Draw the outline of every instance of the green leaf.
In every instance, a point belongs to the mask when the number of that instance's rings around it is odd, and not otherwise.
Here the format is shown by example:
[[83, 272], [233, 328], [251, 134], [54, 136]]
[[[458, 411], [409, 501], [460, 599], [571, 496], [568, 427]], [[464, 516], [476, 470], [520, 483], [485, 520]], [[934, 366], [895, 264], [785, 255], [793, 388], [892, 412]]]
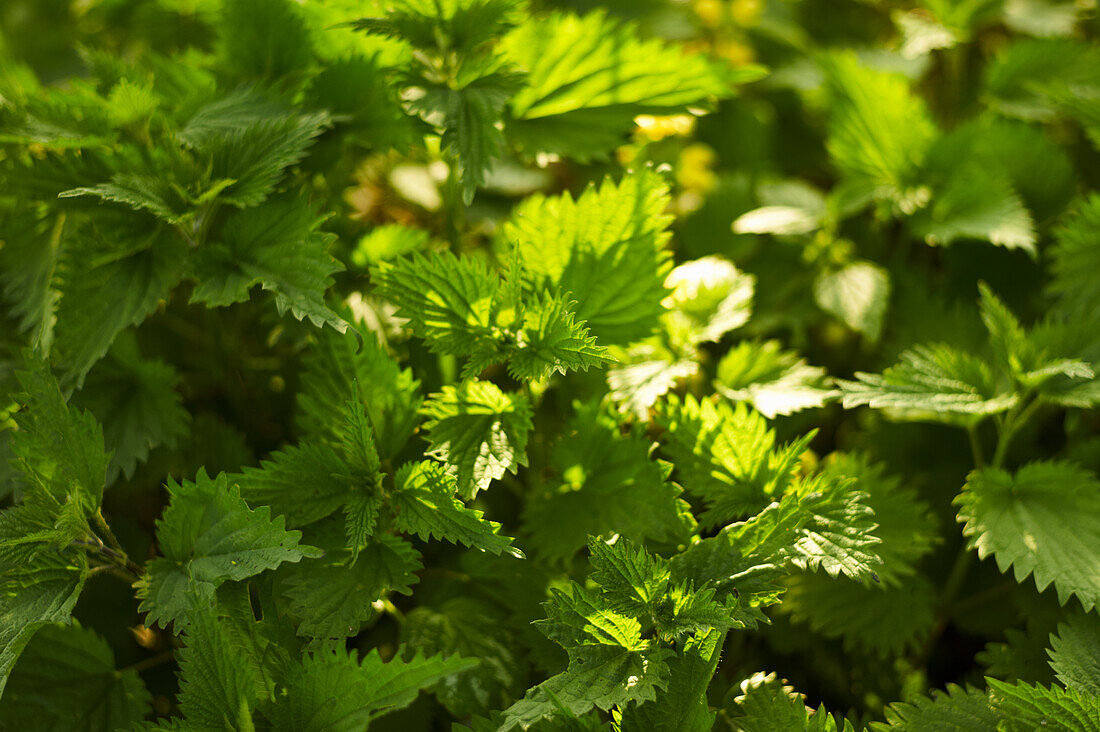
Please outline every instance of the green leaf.
[[[107, 102], [90, 83], [78, 79], [63, 89], [41, 85], [31, 69], [21, 68], [9, 53], [5, 53], [6, 65], [15, 72], [5, 77], [5, 96], [12, 94], [0, 137], [3, 142], [21, 145], [43, 145], [55, 150], [104, 147], [113, 144], [115, 137]], [[18, 80], [18, 70], [25, 70], [25, 78]]]
[[322, 330], [304, 356], [304, 369], [297, 398], [300, 410], [297, 421], [307, 433], [339, 441], [348, 399], [353, 398], [364, 408], [369, 419], [380, 457], [387, 459], [395, 457], [416, 427], [421, 400], [418, 381], [414, 379], [410, 369], [401, 369], [373, 335], [365, 336], [361, 349], [353, 334]]
[[884, 475], [883, 466], [869, 463], [865, 456], [834, 453], [822, 473], [833, 481], [854, 478], [854, 488], [867, 496], [862, 503], [873, 509], [876, 526], [873, 534], [882, 541], [872, 547], [882, 561], [881, 567], [874, 567], [876, 584], [861, 583], [841, 578], [834, 579], [818, 574], [800, 574], [792, 577], [780, 608], [826, 637], [840, 637], [848, 649], [862, 648], [883, 656], [902, 652], [930, 631], [933, 624], [933, 586], [924, 576], [916, 574], [915, 562], [932, 550], [938, 538], [934, 518], [912, 488], [900, 486], [896, 478]]
[[421, 0], [398, 0], [387, 7], [384, 17], [363, 17], [351, 23], [358, 30], [404, 40], [420, 49], [435, 49], [441, 37], [446, 39], [447, 48], [469, 52], [496, 38], [517, 22], [524, 4], [519, 0], [445, 0], [441, 2], [425, 2]]
[[266, 505], [277, 515], [284, 516], [287, 525], [292, 528], [304, 526], [325, 518], [342, 506], [357, 486], [347, 466], [334, 450], [326, 445], [304, 443], [272, 453], [259, 467], [245, 467], [243, 473], [232, 477], [232, 484], [239, 489], [241, 497], [251, 505]]
[[[502, 284], [499, 276], [473, 258], [436, 253], [426, 257], [417, 255], [394, 263], [381, 262], [377, 276], [380, 295], [399, 306], [398, 315], [410, 319], [413, 332], [427, 339], [434, 351], [469, 357], [463, 372], [466, 376], [475, 375], [490, 364], [508, 362], [510, 371], [516, 379], [533, 380], [545, 378], [555, 373], [601, 365], [609, 361], [605, 350], [597, 345], [584, 322], [577, 320], [567, 299], [547, 291], [525, 300], [518, 290], [519, 274], [510, 274], [508, 283]], [[521, 268], [517, 260], [513, 272], [518, 273]]]
[[359, 701], [368, 689], [355, 656], [342, 647], [333, 652], [309, 652], [286, 672], [278, 689], [277, 703], [269, 705], [262, 711], [274, 730], [288, 730], [346, 732], [356, 732], [367, 729], [371, 718], [371, 709]]
[[888, 732], [895, 729], [904, 732], [918, 732], [937, 730], [948, 732], [997, 732], [999, 717], [991, 704], [988, 692], [970, 687], [964, 688], [954, 684], [948, 684], [946, 691], [934, 690], [931, 697], [917, 697], [912, 703], [894, 703], [885, 709], [886, 723], [872, 722], [870, 727], [877, 732]]
[[529, 497], [523, 512], [523, 525], [537, 553], [552, 561], [566, 560], [587, 544], [589, 536], [620, 534], [638, 542], [650, 540], [675, 544], [686, 540], [693, 526], [686, 504], [680, 499], [680, 489], [667, 480], [667, 469], [650, 457], [652, 443], [637, 431], [623, 436], [614, 420], [596, 414], [593, 409], [583, 408], [566, 426], [564, 434], [552, 450], [550, 461], [552, 470]]
[[723, 259], [712, 256], [683, 263], [671, 271], [665, 280], [664, 286], [672, 291], [662, 302], [669, 311], [665, 316], [666, 326], [673, 338], [693, 345], [703, 342], [718, 341], [727, 333], [745, 324], [751, 315], [755, 280], [753, 276], [739, 271], [734, 265]]
[[50, 623], [70, 622], [71, 613], [83, 588], [88, 568], [83, 555], [78, 553], [43, 553], [31, 559], [12, 562], [4, 546], [11, 537], [8, 522], [14, 509], [9, 509], [0, 514], [0, 565], [0, 616], [4, 621], [0, 626], [0, 696], [4, 693], [12, 669], [20, 655], [39, 629]]
[[213, 138], [226, 135], [236, 130], [256, 125], [266, 120], [284, 117], [291, 113], [291, 108], [252, 86], [245, 86], [204, 103], [192, 112], [179, 133], [179, 139], [186, 147], [197, 148]]
[[0, 248], [0, 287], [10, 315], [15, 317], [19, 331], [30, 333], [32, 345], [45, 349], [50, 345], [54, 323], [54, 312], [58, 297], [54, 279], [65, 222], [65, 216], [59, 213], [53, 218], [42, 218], [36, 212], [27, 210], [3, 211], [0, 224], [4, 232], [4, 246]]
[[11, 563], [13, 568], [24, 564], [33, 568], [42, 555], [53, 555], [59, 552], [76, 552], [72, 543], [86, 541], [89, 537], [90, 529], [86, 516], [87, 508], [78, 495], [55, 497], [35, 482], [24, 486], [15, 485], [24, 488], [22, 502], [0, 513], [0, 560]]
[[117, 127], [125, 127], [148, 121], [160, 102], [151, 85], [146, 83], [136, 83], [123, 77], [111, 89], [108, 100], [108, 115], [113, 125]]
[[653, 701], [627, 707], [622, 713], [620, 724], [621, 732], [643, 732], [666, 729], [684, 732], [705, 732], [713, 728], [716, 714], [711, 711], [707, 702], [706, 692], [719, 662], [725, 634], [716, 628], [687, 639], [674, 658], [669, 661], [670, 677], [667, 687], [658, 691]]
[[479, 358], [494, 358], [500, 350], [494, 339], [494, 301], [500, 286], [500, 279], [484, 262], [472, 257], [458, 257], [449, 253], [434, 253], [429, 256], [415, 254], [392, 263], [381, 261], [373, 275], [378, 295], [398, 306], [397, 316], [409, 319], [412, 331], [427, 340], [431, 348], [440, 353], [459, 355], [473, 355]]
[[169, 224], [179, 224], [189, 219], [194, 214], [190, 209], [190, 201], [182, 195], [170, 180], [160, 178], [152, 174], [138, 173], [120, 173], [113, 176], [110, 182], [88, 187], [79, 187], [64, 191], [57, 196], [62, 199], [84, 197], [93, 197], [105, 202], [122, 204], [136, 211], [144, 211]]
[[660, 640], [681, 644], [687, 637], [705, 634], [716, 628], [721, 632], [739, 623], [735, 618], [731, 623], [729, 608], [716, 601], [713, 588], [705, 587], [697, 590], [691, 582], [672, 584], [670, 567], [667, 561], [640, 548], [623, 536], [614, 536], [609, 542], [592, 536], [589, 541], [590, 562], [594, 570], [590, 578], [601, 590], [600, 602], [612, 611], [632, 616], [642, 623], [643, 631], [653, 626]]
[[454, 597], [432, 606], [419, 606], [407, 615], [401, 637], [411, 651], [448, 656], [458, 655], [465, 659], [477, 659], [478, 665], [470, 671], [443, 679], [434, 686], [433, 691], [452, 714], [460, 717], [504, 707], [521, 693], [525, 686], [524, 668], [517, 652], [517, 639], [503, 628], [505, 618], [499, 609], [477, 597]]
[[667, 250], [669, 218], [664, 212], [668, 204], [668, 187], [658, 174], [650, 170], [626, 174], [618, 184], [607, 178], [599, 188], [589, 187], [576, 201], [567, 193], [551, 199], [537, 194], [522, 201], [504, 227], [497, 244], [510, 250], [517, 245], [527, 280], [537, 289], [556, 288], [576, 301], [575, 315], [603, 345], [626, 344], [650, 335], [657, 327], [666, 290], [663, 283], [671, 267]]
[[731, 520], [755, 513], [772, 500], [768, 496], [781, 496], [793, 479], [795, 467], [809, 440], [807, 436], [784, 446], [779, 446], [775, 435], [761, 415], [740, 404], [733, 406], [724, 401], [698, 400], [688, 394], [684, 399], [672, 398], [662, 408], [656, 422], [664, 429], [662, 448], [675, 465], [680, 482], [692, 493], [703, 498], [708, 509], [699, 517], [705, 526], [718, 526]]
[[877, 196], [901, 203], [909, 196], [914, 176], [937, 132], [921, 98], [913, 93], [906, 79], [900, 76], [874, 70], [861, 65], [854, 53], [832, 55], [824, 59], [829, 117], [828, 150], [837, 168], [849, 181], [871, 187]]
[[719, 360], [714, 388], [718, 393], [735, 402], [746, 402], [765, 417], [772, 418], [778, 415], [788, 415], [804, 409], [820, 407], [837, 396], [838, 392], [830, 387], [830, 381], [824, 369], [810, 365], [795, 352], [781, 350], [780, 342], [774, 340], [759, 342], [745, 340], [740, 342]]
[[1021, 582], [1029, 575], [1033, 575], [1038, 589], [1043, 592], [1052, 582], [1062, 605], [1075, 595], [1088, 612], [1100, 601], [1100, 580], [1093, 569], [1100, 560], [1100, 484], [1092, 474], [1072, 464], [1061, 462], [1034, 462], [1024, 466], [1014, 476], [1003, 470], [988, 468], [971, 473], [963, 490], [954, 501], [959, 507], [958, 521], [966, 524], [962, 531], [969, 539], [969, 548], [977, 548], [980, 559], [993, 554], [1001, 573], [1013, 568], [1016, 581]]
[[213, 133], [216, 128], [208, 123], [201, 136], [193, 131], [184, 137], [184, 141], [192, 145], [200, 157], [209, 162], [211, 181], [233, 181], [218, 194], [218, 200], [243, 208], [257, 206], [268, 198], [282, 179], [286, 170], [301, 161], [314, 141], [330, 124], [330, 118], [325, 112], [307, 114], [284, 114], [262, 118], [249, 124], [239, 125]]
[[821, 473], [832, 481], [853, 480], [853, 488], [866, 496], [863, 502], [872, 509], [877, 526], [874, 533], [882, 542], [875, 546], [875, 552], [882, 560], [882, 566], [875, 571], [883, 587], [904, 587], [909, 578], [917, 573], [916, 562], [933, 550], [939, 539], [938, 524], [925, 501], [921, 499], [914, 488], [891, 475], [887, 475], [883, 464], [870, 462], [863, 454], [832, 453]]
[[611, 361], [606, 349], [598, 345], [583, 321], [578, 322], [570, 308], [576, 304], [545, 291], [541, 296], [535, 295], [524, 309], [522, 339], [514, 349], [509, 361], [509, 372], [518, 380], [534, 381], [547, 378], [553, 374], [604, 366]]
[[1052, 681], [1054, 676], [1049, 664], [1048, 650], [1050, 631], [1054, 629], [1053, 621], [1028, 617], [1025, 622], [1024, 629], [1008, 628], [1004, 631], [1004, 640], [1000, 642], [990, 642], [974, 658], [985, 667], [985, 675], [1000, 679], [1033, 682], [1040, 681], [1046, 683]]
[[1052, 248], [1050, 269], [1053, 276], [1048, 289], [1060, 298], [1059, 309], [1068, 316], [1075, 319], [1091, 317], [1100, 311], [1100, 286], [1091, 274], [1096, 267], [1100, 267], [1100, 194], [1094, 194], [1079, 202], [1074, 211], [1062, 220], [1061, 225], [1055, 232], [1056, 245]]
[[454, 87], [428, 87], [424, 96], [412, 102], [411, 106], [429, 120], [436, 120], [443, 129], [441, 140], [443, 149], [454, 156], [465, 202], [468, 206], [472, 201], [477, 187], [483, 184], [492, 161], [499, 156], [504, 144], [504, 137], [499, 126], [504, 107], [517, 85], [517, 75], [507, 67], [502, 59], [490, 56], [476, 61], [469, 59], [459, 69]]
[[136, 340], [124, 337], [116, 340], [108, 356], [91, 371], [82, 388], [74, 397], [74, 403], [87, 407], [103, 426], [105, 445], [112, 455], [106, 483], [111, 484], [120, 474], [130, 479], [139, 463], [146, 461], [151, 450], [158, 447], [172, 448], [189, 432], [190, 414], [184, 407], [182, 395], [175, 389], [180, 378], [174, 368], [160, 359], [143, 359], [139, 353]]
[[598, 599], [590, 597], [584, 589], [573, 583], [568, 594], [560, 590], [552, 590], [552, 598], [546, 605], [548, 619], [539, 622], [542, 631], [565, 648], [569, 656], [569, 664], [566, 670], [529, 690], [524, 697], [506, 710], [501, 732], [518, 727], [526, 730], [544, 718], [561, 713], [579, 716], [594, 708], [609, 710], [612, 706], [623, 707], [632, 702], [652, 701], [658, 689], [667, 686], [669, 674], [667, 662], [673, 652], [655, 646], [652, 640], [643, 640], [639, 623], [634, 619], [604, 608]]
[[1073, 2], [1053, 2], [1049, 0], [1015, 0], [1007, 4], [1005, 11], [1005, 25], [1017, 33], [1043, 37], [1068, 36], [1072, 34], [1077, 21], [1078, 9]]
[[[376, 55], [366, 56], [357, 54], [332, 60], [313, 78], [309, 93], [313, 108], [326, 109], [332, 113], [337, 130], [347, 134], [358, 143], [373, 149], [389, 148], [405, 150], [418, 143], [417, 135], [421, 132], [414, 117], [405, 113], [398, 91], [391, 83], [391, 76]], [[366, 237], [371, 244], [362, 244], [351, 257], [359, 266], [413, 250], [412, 241], [427, 243], [429, 236], [428, 232], [398, 224], [383, 224]], [[360, 260], [360, 254], [366, 254], [366, 262]], [[355, 94], [348, 94], [348, 89], [355, 89]]]
[[[783, 589], [776, 581], [787, 572], [775, 561], [781, 561], [781, 549], [768, 531], [775, 525], [786, 527], [785, 522], [774, 522], [778, 511], [771, 507], [757, 517], [741, 524], [731, 525], [713, 537], [706, 538], [690, 545], [686, 550], [670, 559], [671, 576], [677, 583], [688, 582], [699, 588], [713, 589], [718, 600], [724, 603], [730, 628], [756, 628], [761, 623], [770, 622], [761, 609], [779, 602]], [[760, 525], [772, 523], [761, 532]]]
[[353, 494], [346, 500], [344, 507], [346, 546], [351, 550], [353, 559], [358, 556], [359, 551], [373, 534], [378, 518], [379, 511], [382, 505], [382, 495], [376, 492], [372, 493], [358, 492]]
[[852, 329], [862, 334], [872, 342], [876, 342], [881, 334], [891, 289], [889, 274], [885, 269], [867, 262], [854, 262], [836, 271], [820, 273], [815, 279], [813, 289], [815, 302], [825, 311], [837, 317]]
[[1091, 367], [1078, 359], [1059, 357], [1050, 346], [1059, 347], [1062, 333], [1056, 328], [1044, 323], [1033, 333], [1027, 333], [1012, 313], [985, 283], [980, 283], [982, 319], [990, 335], [990, 344], [995, 362], [1019, 384], [1021, 392], [1036, 391], [1045, 395], [1049, 393], [1053, 400], [1058, 400], [1061, 392], [1072, 388], [1083, 380], [1092, 380], [1096, 375]]
[[699, 366], [694, 360], [682, 359], [660, 345], [648, 342], [643, 342], [633, 346], [620, 356], [617, 363], [609, 368], [607, 375], [610, 397], [618, 404], [621, 411], [632, 413], [640, 419], [647, 419], [651, 408], [682, 379], [687, 379], [698, 373]]
[[170, 622], [185, 620], [188, 594], [193, 590], [202, 599], [212, 598], [214, 589], [227, 580], [241, 580], [286, 562], [297, 562], [303, 558], [320, 556], [320, 551], [314, 547], [298, 544], [302, 532], [285, 530], [283, 516], [271, 519], [271, 509], [263, 505], [252, 511], [240, 496], [239, 489], [229, 483], [224, 473], [212, 479], [201, 469], [194, 482], [177, 483], [169, 479], [167, 486], [171, 501], [162, 518], [157, 523], [157, 538], [163, 556], [150, 561], [138, 586], [137, 596], [142, 600], [139, 610], [147, 613], [147, 623], [165, 626]]
[[856, 579], [877, 578], [877, 570], [883, 565], [876, 549], [882, 541], [873, 533], [876, 527], [873, 510], [867, 503], [867, 497], [854, 481], [823, 474], [796, 482], [783, 499], [796, 501], [800, 511], [806, 515], [805, 521], [793, 537], [794, 543], [787, 555], [793, 564], [804, 569], [822, 569], [830, 576], [844, 575]]
[[440, 680], [474, 667], [477, 662], [472, 659], [463, 659], [456, 656], [446, 657], [439, 655], [428, 657], [418, 654], [404, 661], [394, 660], [384, 664], [376, 651], [372, 651], [361, 661], [362, 672], [369, 682], [370, 691], [364, 696], [364, 702], [376, 711], [375, 716], [405, 707], [414, 701], [419, 691]]
[[1009, 45], [1001, 50], [987, 68], [985, 76], [985, 96], [992, 107], [1003, 114], [1024, 119], [1049, 120], [1055, 116], [1056, 106], [1047, 94], [1051, 87], [1064, 86], [1077, 89], [1077, 94], [1100, 87], [1100, 52], [1091, 44], [1068, 38], [1064, 39], [1023, 39]]
[[[928, 156], [925, 176], [941, 180], [950, 178], [958, 170], [968, 168], [975, 174], [992, 175], [1007, 181], [1039, 223], [1047, 221], [1061, 212], [1077, 191], [1077, 183], [1072, 162], [1063, 148], [1053, 142], [1042, 128], [1021, 122], [995, 118], [982, 118], [959, 125], [935, 143]], [[960, 166], [960, 160], [981, 168], [980, 174], [968, 165]]]
[[851, 722], [844, 720], [840, 726], [834, 717], [828, 713], [822, 704], [816, 711], [806, 706], [803, 696], [794, 692], [793, 688], [786, 685], [773, 674], [758, 673], [740, 683], [741, 695], [735, 697], [727, 706], [731, 711], [733, 729], [743, 732], [785, 732], [789, 730], [803, 730], [807, 732], [855, 732]]
[[956, 31], [946, 26], [937, 18], [931, 17], [923, 9], [906, 12], [898, 10], [890, 14], [902, 38], [900, 53], [904, 58], [909, 59], [925, 57], [935, 50], [952, 48], [961, 40]]
[[184, 646], [177, 651], [176, 658], [180, 668], [179, 708], [188, 722], [201, 728], [224, 729], [250, 728], [256, 681], [252, 669], [244, 658], [236, 651], [226, 627], [211, 609], [196, 605], [187, 612], [188, 624], [183, 636]]
[[616, 541], [608, 542], [590, 536], [588, 544], [592, 569], [590, 579], [600, 587], [605, 599], [614, 610], [637, 616], [643, 615], [667, 595], [669, 572], [664, 563], [623, 537], [616, 537]]
[[503, 39], [503, 51], [526, 74], [524, 87], [512, 98], [506, 132], [526, 153], [553, 152], [584, 160], [605, 155], [618, 145], [633, 125], [633, 117], [641, 113], [668, 114], [731, 95], [732, 82], [750, 81], [764, 74], [759, 67], [744, 68], [739, 74], [713, 63], [702, 54], [691, 54], [656, 39], [643, 40], [634, 26], [620, 23], [598, 9], [581, 17], [563, 12], [527, 20]]
[[427, 249], [431, 241], [431, 234], [425, 230], [401, 224], [384, 224], [374, 228], [360, 239], [350, 256], [352, 262], [360, 267], [366, 267]]
[[471, 498], [508, 472], [515, 473], [520, 465], [527, 465], [526, 449], [528, 434], [532, 427], [530, 406], [521, 394], [506, 394], [489, 381], [468, 380], [457, 386], [445, 386], [441, 392], [431, 395], [421, 411], [428, 418], [424, 425], [431, 447], [428, 454], [447, 463], [450, 472], [456, 477], [459, 496]]
[[343, 648], [333, 653], [315, 653], [306, 655], [302, 662], [289, 670], [277, 702], [268, 706], [264, 713], [276, 729], [289, 729], [334, 732], [352, 732], [365, 729], [371, 721], [382, 715], [409, 705], [415, 700], [420, 690], [439, 681], [463, 672], [476, 665], [476, 661], [439, 655], [428, 657], [418, 655], [406, 661], [394, 659], [384, 663], [376, 648], [367, 654], [360, 662]]
[[523, 553], [511, 545], [512, 539], [499, 534], [500, 524], [483, 518], [483, 512], [466, 507], [454, 496], [458, 483], [441, 463], [423, 461], [404, 465], [394, 477], [394, 491], [389, 494], [390, 504], [395, 511], [394, 526], [406, 533], [414, 533], [424, 540], [439, 539], [476, 548], [494, 554], [506, 552], [518, 558], [524, 558]]
[[930, 245], [947, 246], [959, 239], [980, 239], [1010, 249], [1022, 249], [1033, 257], [1037, 256], [1035, 247], [1036, 235], [1033, 219], [1004, 173], [975, 163], [970, 165], [955, 165], [949, 177], [939, 186], [933, 189], [931, 205], [919, 212], [909, 221], [914, 231]]
[[90, 368], [107, 353], [116, 335], [127, 326], [140, 324], [169, 294], [184, 274], [186, 247], [182, 241], [161, 224], [147, 216], [99, 211], [76, 235], [64, 259], [54, 345], [63, 369], [60, 375], [62, 382], [80, 384]]
[[581, 647], [594, 644], [634, 651], [646, 650], [655, 644], [653, 639], [643, 639], [641, 623], [635, 617], [611, 610], [603, 596], [572, 581], [568, 586], [569, 592], [555, 588], [550, 589], [550, 600], [544, 603], [547, 618], [536, 621], [536, 625], [547, 637], [566, 648]]
[[771, 234], [779, 236], [796, 236], [812, 233], [820, 228], [824, 212], [824, 203], [822, 200], [820, 209], [786, 205], [770, 205], [751, 210], [734, 220], [732, 227], [735, 234]]
[[1085, 88], [1078, 86], [1055, 84], [1046, 90], [1051, 100], [1059, 106], [1060, 110], [1072, 117], [1079, 123], [1094, 149], [1100, 150], [1100, 86]]
[[1086, 695], [1100, 696], [1100, 622], [1095, 614], [1079, 615], [1072, 617], [1067, 623], [1059, 624], [1057, 634], [1050, 636], [1051, 648], [1048, 652], [1050, 657], [1050, 665], [1063, 685]]
[[196, 255], [192, 270], [198, 281], [190, 300], [218, 307], [249, 300], [249, 290], [257, 284], [274, 293], [276, 305], [281, 315], [288, 311], [299, 320], [307, 318], [317, 326], [328, 325], [342, 333], [351, 326], [324, 303], [324, 293], [333, 284], [332, 275], [343, 267], [327, 253], [328, 247], [336, 236], [317, 231], [323, 220], [305, 200], [288, 196], [272, 200], [263, 206], [237, 213], [226, 222], [219, 242], [206, 245]]
[[887, 369], [881, 374], [855, 373], [856, 381], [839, 381], [845, 409], [865, 405], [878, 409], [888, 409], [898, 416], [913, 419], [979, 421], [982, 417], [1006, 411], [1016, 403], [1018, 395], [1003, 390], [986, 361], [944, 344], [914, 346], [900, 355], [898, 364]]
[[216, 26], [220, 32], [220, 54], [227, 68], [245, 79], [262, 79], [270, 81], [280, 77], [303, 75], [313, 62], [313, 51], [309, 31], [297, 5], [287, 0], [227, 0], [223, 6], [220, 21]]
[[343, 423], [339, 430], [339, 446], [344, 459], [358, 481], [363, 481], [377, 486], [381, 481], [380, 471], [381, 461], [376, 448], [371, 419], [365, 408], [356, 400], [348, 400], [342, 413]]
[[57, 501], [73, 500], [87, 514], [95, 511], [101, 502], [110, 456], [105, 450], [102, 428], [91, 413], [68, 406], [47, 363], [28, 349], [23, 355], [23, 370], [15, 373], [22, 391], [15, 396], [24, 407], [14, 418], [18, 429], [10, 434], [9, 445], [15, 459], [14, 465], [32, 484], [40, 486]]
[[420, 555], [406, 540], [381, 532], [360, 548], [357, 554], [339, 549], [329, 550], [322, 559], [281, 567], [279, 571], [291, 608], [301, 619], [297, 634], [318, 639], [343, 639], [358, 633], [361, 625], [376, 614], [371, 605], [387, 593], [412, 594], [411, 586], [420, 579], [415, 573], [421, 569]]
[[74, 623], [70, 625], [47, 625], [41, 628], [24, 650], [9, 680], [0, 704], [0, 718], [15, 728], [62, 732], [79, 728], [93, 732], [113, 732], [142, 720], [150, 710], [152, 698], [136, 671], [116, 671], [114, 654], [105, 640], [92, 631]]
[[[741, 595], [760, 594], [763, 605], [775, 601], [775, 588], [769, 585], [775, 579], [777, 566], [790, 565], [806, 570], [824, 569], [829, 576], [841, 574], [857, 579], [872, 578], [882, 563], [875, 550], [880, 540], [874, 536], [874, 513], [866, 503], [867, 496], [855, 489], [851, 481], [834, 479], [826, 474], [802, 479], [788, 486], [784, 495], [747, 520], [725, 526], [718, 534], [695, 543], [671, 560], [674, 578], [691, 580], [700, 587], [712, 582], [723, 592], [735, 590]], [[744, 590], [737, 589], [737, 584], [743, 581], [750, 583]], [[745, 619], [753, 623], [757, 618], [750, 613]]]
[[1021, 732], [1043, 728], [1093, 732], [1100, 730], [1100, 697], [1079, 692], [1072, 689], [1049, 688], [1025, 683], [1009, 684], [987, 677], [992, 702], [1004, 721], [997, 729], [1009, 732]]

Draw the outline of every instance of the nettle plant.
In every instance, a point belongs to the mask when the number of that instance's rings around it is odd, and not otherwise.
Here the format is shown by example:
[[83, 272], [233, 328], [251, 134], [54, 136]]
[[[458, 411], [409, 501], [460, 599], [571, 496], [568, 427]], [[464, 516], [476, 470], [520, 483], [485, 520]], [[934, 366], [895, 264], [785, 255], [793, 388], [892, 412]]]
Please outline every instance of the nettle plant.
[[60, 31], [51, 16], [39, 38], [81, 68], [39, 80], [33, 8], [4, 22], [32, 24], [1, 45], [0, 94], [0, 395], [0, 728], [17, 730], [620, 730], [1100, 730], [1100, 422], [1100, 195], [1087, 193], [1100, 166], [1100, 56], [1079, 3], [675, 3], [577, 12], [513, 0], [293, 3], [288, 0], [85, 3]]

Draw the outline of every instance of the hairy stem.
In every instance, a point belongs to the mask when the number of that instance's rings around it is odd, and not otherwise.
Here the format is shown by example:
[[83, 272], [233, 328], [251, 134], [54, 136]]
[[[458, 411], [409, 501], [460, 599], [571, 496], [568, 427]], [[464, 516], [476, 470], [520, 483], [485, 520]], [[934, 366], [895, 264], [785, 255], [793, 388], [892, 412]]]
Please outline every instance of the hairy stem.
[[96, 509], [93, 519], [96, 525], [106, 538], [111, 547], [123, 557], [127, 556], [125, 552], [117, 538], [103, 516], [101, 507]]
[[101, 566], [109, 567], [115, 571], [116, 576], [121, 576], [132, 582], [139, 580], [144, 572], [143, 567], [130, 559], [119, 543], [99, 510], [92, 516], [98, 528], [107, 536], [112, 546], [108, 546], [97, 534], [90, 533], [85, 541], [74, 540], [71, 544], [83, 547], [104, 564], [93, 568], [93, 572]]

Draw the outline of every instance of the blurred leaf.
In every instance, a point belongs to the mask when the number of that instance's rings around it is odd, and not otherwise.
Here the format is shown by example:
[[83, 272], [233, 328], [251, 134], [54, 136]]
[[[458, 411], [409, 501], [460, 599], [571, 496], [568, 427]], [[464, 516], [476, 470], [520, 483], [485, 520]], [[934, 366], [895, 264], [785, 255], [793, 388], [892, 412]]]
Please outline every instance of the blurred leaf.
[[854, 262], [836, 271], [819, 273], [814, 282], [814, 298], [821, 308], [839, 318], [854, 330], [861, 333], [870, 341], [877, 341], [881, 333], [891, 290], [889, 274], [885, 269], [867, 262]]

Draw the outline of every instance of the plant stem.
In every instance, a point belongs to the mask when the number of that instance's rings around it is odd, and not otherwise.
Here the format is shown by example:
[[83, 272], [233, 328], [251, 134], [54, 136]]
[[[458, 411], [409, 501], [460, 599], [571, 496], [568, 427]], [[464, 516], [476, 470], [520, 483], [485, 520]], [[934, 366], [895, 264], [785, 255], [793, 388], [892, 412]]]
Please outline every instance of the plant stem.
[[118, 671], [118, 673], [133, 672], [140, 672], [157, 666], [174, 659], [174, 649], [168, 649], [148, 658], [130, 665]]
[[381, 602], [386, 613], [391, 615], [399, 625], [403, 625], [405, 622], [405, 615], [391, 602], [389, 598], [382, 598]]
[[962, 586], [972, 565], [975, 555], [964, 542], [957, 554], [942, 591], [940, 598], [940, 613], [946, 617], [951, 605]]
[[113, 549], [125, 558], [126, 554], [114, 533], [109, 526], [106, 521], [101, 508], [97, 508], [93, 518], [98, 528], [101, 530]]
[[137, 564], [130, 559], [103, 517], [101, 509], [97, 509], [93, 517], [94, 522], [107, 538], [112, 547], [107, 547], [99, 537], [92, 533], [92, 537], [98, 545], [98, 554], [110, 563], [127, 573], [135, 581], [141, 578], [144, 572], [143, 566]]
[[135, 578], [131, 573], [124, 571], [115, 564], [104, 564], [94, 566], [88, 571], [88, 578], [103, 574], [110, 575], [125, 582], [129, 585], [133, 584]]
[[1030, 399], [1030, 393], [1023, 396], [1018, 404], [1009, 412], [1001, 426], [1000, 434], [992, 462], [992, 467], [1001, 469], [1009, 447], [1013, 438], [1020, 428], [1029, 421], [1041, 404], [1041, 399]]
[[983, 453], [977, 429], [975, 424], [967, 424], [967, 430], [975, 466], [980, 469], [985, 465]]
[[[959, 609], [954, 600], [962, 588], [974, 563], [975, 555], [964, 542], [956, 556], [939, 598], [937, 620], [921, 653], [920, 662], [926, 662], [934, 644], [946, 628], [947, 622]], [[1042, 403], [1028, 392], [1023, 394], [1020, 400], [998, 423], [999, 437], [990, 467], [996, 469], [1002, 468], [1013, 438], [1020, 428], [1028, 422]], [[985, 467], [975, 425], [969, 425], [967, 429], [976, 468], [981, 469]], [[986, 593], [979, 593], [965, 601], [968, 605]]]

